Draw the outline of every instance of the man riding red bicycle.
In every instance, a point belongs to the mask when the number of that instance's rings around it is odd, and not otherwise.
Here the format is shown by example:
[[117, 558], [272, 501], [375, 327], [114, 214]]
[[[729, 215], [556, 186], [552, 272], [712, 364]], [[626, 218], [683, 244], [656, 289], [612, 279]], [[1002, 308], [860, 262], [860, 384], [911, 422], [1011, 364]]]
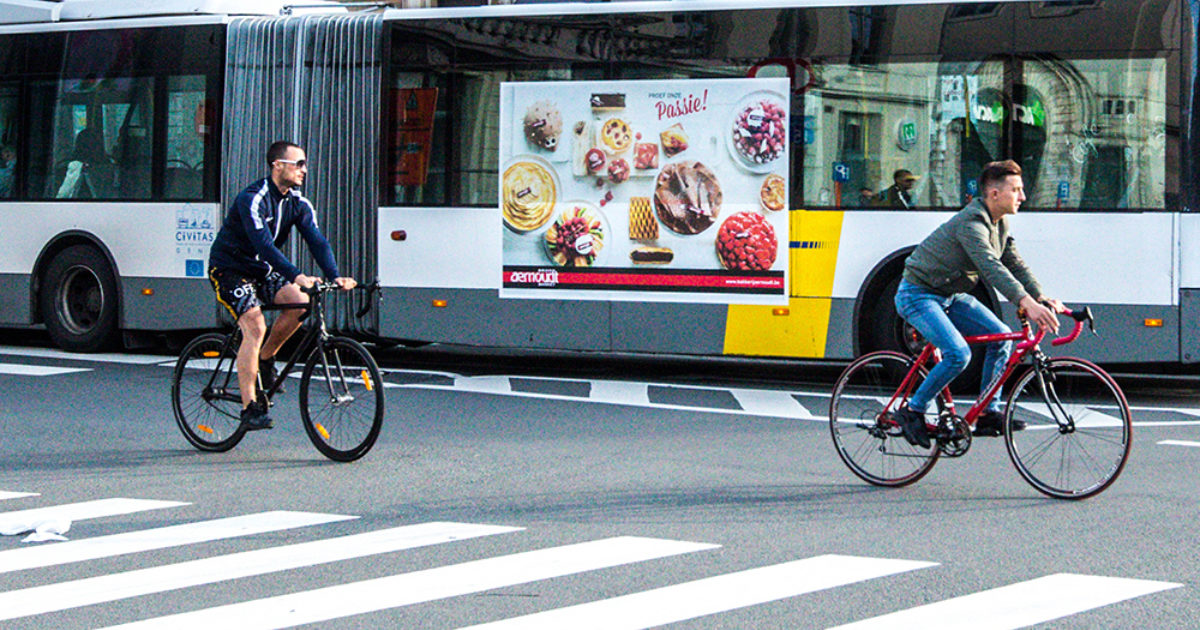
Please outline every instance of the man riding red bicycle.
[[[942, 353], [940, 360], [909, 399], [909, 406], [897, 410], [894, 416], [909, 444], [931, 447], [924, 415], [931, 400], [968, 366], [972, 350], [963, 337], [1012, 332], [994, 313], [967, 292], [982, 278], [1012, 303], [1023, 309], [1028, 319], [1047, 331], [1058, 331], [1057, 313], [1066, 311], [1062, 303], [1045, 297], [1037, 280], [1018, 253], [1006, 217], [1015, 214], [1025, 198], [1021, 167], [1012, 159], [985, 164], [979, 179], [980, 195], [927, 237], [909, 257], [895, 298], [896, 311]], [[997, 376], [1001, 375], [1012, 348], [1012, 341], [989, 343], [984, 360], [981, 386], [984, 393]], [[996, 436], [1002, 433], [1004, 415], [1001, 410], [999, 390], [977, 421], [975, 435]], [[1026, 424], [1014, 418], [1011, 430], [1022, 430]]]

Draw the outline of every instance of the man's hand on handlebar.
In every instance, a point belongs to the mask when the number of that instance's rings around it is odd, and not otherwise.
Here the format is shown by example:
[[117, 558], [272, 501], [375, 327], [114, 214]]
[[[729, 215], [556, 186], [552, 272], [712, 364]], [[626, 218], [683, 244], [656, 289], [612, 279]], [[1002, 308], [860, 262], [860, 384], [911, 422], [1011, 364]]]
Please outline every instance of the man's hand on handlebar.
[[293, 281], [293, 283], [302, 288], [312, 288], [318, 279], [313, 277], [307, 276], [299, 273]]
[[1053, 333], [1057, 333], [1059, 325], [1056, 312], [1061, 312], [1066, 309], [1058, 300], [1047, 300], [1052, 307], [1044, 306], [1027, 294], [1020, 301], [1018, 305], [1024, 312], [1027, 319], [1035, 323], [1042, 329]]
[[351, 277], [338, 277], [333, 280], [333, 283], [339, 286], [343, 290], [350, 290], [356, 287], [357, 283], [355, 279]]

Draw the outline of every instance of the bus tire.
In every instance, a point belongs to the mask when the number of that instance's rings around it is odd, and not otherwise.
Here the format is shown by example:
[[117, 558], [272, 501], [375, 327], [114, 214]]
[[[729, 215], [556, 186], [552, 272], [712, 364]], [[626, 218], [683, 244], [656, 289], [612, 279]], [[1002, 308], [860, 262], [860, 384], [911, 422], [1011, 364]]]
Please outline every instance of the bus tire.
[[51, 340], [62, 349], [77, 352], [94, 352], [111, 347], [117, 338], [117, 285], [112, 266], [100, 251], [87, 245], [73, 245], [59, 252], [47, 266], [39, 294], [39, 308]]

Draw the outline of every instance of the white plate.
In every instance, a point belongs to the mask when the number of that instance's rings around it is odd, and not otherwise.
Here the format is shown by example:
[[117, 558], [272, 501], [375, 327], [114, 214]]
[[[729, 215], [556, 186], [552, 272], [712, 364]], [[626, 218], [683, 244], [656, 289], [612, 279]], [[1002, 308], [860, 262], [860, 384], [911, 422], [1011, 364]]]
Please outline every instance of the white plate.
[[566, 212], [576, 206], [582, 206], [595, 215], [600, 223], [603, 236], [603, 243], [602, 247], [591, 264], [585, 267], [572, 267], [576, 268], [593, 268], [603, 266], [602, 262], [608, 258], [613, 247], [614, 236], [611, 226], [603, 212], [593, 203], [582, 200], [572, 200], [559, 203], [554, 216], [546, 225], [546, 230], [541, 233], [542, 246], [546, 256], [546, 260], [558, 268], [572, 268], [564, 265], [560, 265], [552, 258], [549, 245], [544, 236], [553, 224]]
[[502, 192], [504, 185], [503, 178], [508, 169], [515, 164], [522, 162], [533, 163], [548, 172], [555, 187], [555, 205], [549, 213], [549, 217], [543, 223], [528, 230], [518, 228], [510, 224], [506, 217], [504, 217], [504, 224], [506, 228], [518, 234], [534, 233], [542, 231], [557, 215], [561, 210], [562, 185], [556, 169], [546, 160], [540, 156], [529, 154], [516, 155], [506, 162], [500, 174]]
[[756, 173], [765, 173], [775, 169], [783, 158], [788, 154], [784, 150], [774, 159], [764, 163], [755, 162], [743, 155], [737, 147], [733, 134], [737, 119], [745, 109], [764, 100], [769, 100], [782, 108], [785, 112], [785, 126], [783, 137], [786, 148], [788, 121], [790, 114], [786, 99], [775, 91], [761, 90], [749, 94], [738, 101], [728, 115], [724, 129], [725, 143], [735, 163], [748, 171]]

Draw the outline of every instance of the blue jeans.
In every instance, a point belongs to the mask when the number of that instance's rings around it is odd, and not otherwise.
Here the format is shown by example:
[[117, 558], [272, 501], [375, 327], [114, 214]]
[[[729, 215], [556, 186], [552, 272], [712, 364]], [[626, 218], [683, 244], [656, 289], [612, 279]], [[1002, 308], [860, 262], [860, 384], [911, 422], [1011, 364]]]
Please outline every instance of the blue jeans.
[[[896, 311], [942, 353], [942, 357], [911, 397], [909, 407], [914, 411], [925, 412], [931, 400], [968, 366], [972, 350], [963, 337], [1012, 332], [990, 309], [968, 294], [960, 293], [947, 297], [902, 279], [895, 297]], [[1003, 370], [1012, 350], [1012, 341], [988, 343], [983, 366], [981, 394]], [[1000, 390], [988, 406], [988, 410], [999, 411]]]

